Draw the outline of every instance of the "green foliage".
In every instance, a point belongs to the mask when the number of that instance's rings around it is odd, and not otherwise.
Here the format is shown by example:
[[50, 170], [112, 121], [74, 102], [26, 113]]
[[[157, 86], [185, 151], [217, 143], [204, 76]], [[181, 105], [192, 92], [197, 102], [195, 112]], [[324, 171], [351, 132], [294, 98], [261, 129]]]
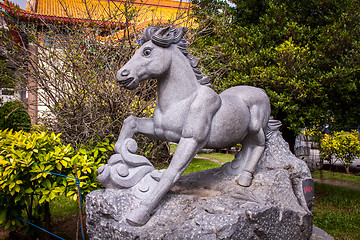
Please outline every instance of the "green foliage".
[[[78, 172], [77, 173], [80, 180], [81, 192], [85, 195], [96, 189], [101, 188], [101, 184], [97, 181], [97, 168], [106, 163], [114, 150], [114, 144], [107, 138], [103, 139], [99, 138], [96, 140], [91, 140], [87, 143], [80, 146], [74, 153], [74, 161], [77, 165]], [[78, 196], [75, 190], [75, 182], [73, 181], [69, 183], [69, 186], [73, 186], [72, 190], [67, 192], [66, 196], [72, 196], [75, 200]], [[70, 173], [69, 176], [75, 176]]]
[[314, 214], [313, 223], [318, 227], [324, 230], [336, 239], [360, 239], [360, 191], [358, 190], [324, 184], [315, 183], [315, 193]]
[[24, 217], [31, 220], [39, 219], [43, 209], [39, 207], [45, 202], [49, 202], [56, 197], [62, 194], [68, 184], [67, 180], [42, 171], [53, 171], [55, 168], [60, 170], [67, 168], [71, 161], [71, 147], [67, 146], [61, 145], [59, 136], [54, 134], [48, 135], [45, 133], [36, 132], [32, 134], [20, 131], [16, 132], [6, 130], [1, 132], [0, 144], [1, 152], [0, 159], [1, 163], [0, 167], [1, 177], [0, 181], [1, 187], [1, 195], [0, 200], [4, 207], [1, 211], [0, 216], [0, 224], [8, 229], [14, 230], [17, 225], [22, 225], [13, 216]]
[[321, 141], [323, 138], [325, 134], [320, 131], [319, 128], [320, 127], [315, 127], [310, 129], [306, 129], [301, 133], [304, 134], [306, 136], [310, 137], [313, 142], [316, 143], [317, 146], [320, 146]]
[[[10, 88], [14, 87], [14, 74], [12, 69], [10, 68], [8, 63], [7, 62], [7, 61], [0, 59], [0, 88]], [[1, 32], [0, 35], [1, 37]]]
[[360, 156], [360, 143], [358, 139], [358, 134], [355, 130], [349, 133], [342, 131], [340, 132], [334, 132], [333, 135], [325, 135], [320, 144], [320, 150], [322, 159], [327, 159], [331, 161], [334, 159], [342, 161], [346, 167], [347, 172], [349, 173], [349, 165], [354, 161], [356, 157]]
[[324, 160], [328, 160], [332, 164], [336, 161], [341, 161], [344, 165], [346, 169], [347, 173], [349, 173], [349, 165], [354, 161], [356, 157], [360, 156], [360, 142], [358, 138], [358, 132], [354, 130], [351, 133], [342, 131], [338, 132], [335, 132], [331, 135], [321, 133], [316, 127], [312, 129], [306, 129], [303, 134], [310, 137], [315, 143], [319, 144], [320, 150], [320, 157]]
[[92, 145], [80, 147], [76, 152], [71, 146], [62, 144], [60, 138], [60, 134], [56, 135], [54, 133], [38, 132], [29, 133], [21, 131], [16, 132], [11, 130], [0, 131], [0, 202], [3, 207], [0, 211], [0, 225], [8, 229], [14, 230], [17, 226], [22, 224], [14, 216], [20, 217], [36, 223], [40, 223], [43, 217], [45, 204], [60, 196], [64, 195], [77, 199], [76, 185], [75, 180], [48, 173], [52, 172], [72, 177], [75, 177], [74, 165], [77, 164], [77, 174], [80, 181], [81, 192], [85, 194], [93, 190], [99, 186], [96, 180], [96, 170], [104, 159], [107, 159], [107, 152], [113, 150], [113, 145], [106, 139], [90, 148]]
[[322, 125], [329, 122], [333, 117], [335, 130], [352, 128], [357, 126], [360, 115], [360, 110], [355, 103], [360, 101], [360, 60], [358, 56], [360, 48], [360, 36], [358, 32], [360, 25], [360, 6], [356, 0], [340, 1], [336, 0], [316, 1], [295, 1], [281, 0], [260, 1], [248, 0], [242, 1], [234, 0], [235, 7], [224, 5], [214, 5], [213, 11], [199, 7], [194, 11], [199, 20], [199, 32], [192, 46], [195, 55], [200, 56], [206, 73], [213, 79], [213, 85], [218, 92], [233, 86], [240, 85], [250, 85], [263, 88], [269, 96], [272, 104], [272, 115], [283, 122], [285, 127], [295, 133], [305, 126]]
[[27, 112], [22, 103], [17, 101], [10, 101], [5, 103], [4, 104], [4, 105], [0, 107], [0, 130], [8, 129], [12, 129], [16, 131], [20, 130], [29, 131], [31, 126], [30, 117]]

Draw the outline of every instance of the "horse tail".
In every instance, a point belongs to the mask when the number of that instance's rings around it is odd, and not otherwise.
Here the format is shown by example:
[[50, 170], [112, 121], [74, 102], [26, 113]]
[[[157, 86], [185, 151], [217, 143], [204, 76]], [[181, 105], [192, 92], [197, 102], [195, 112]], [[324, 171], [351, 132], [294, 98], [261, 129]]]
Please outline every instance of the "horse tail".
[[272, 134], [278, 131], [279, 131], [279, 130], [282, 125], [281, 121], [277, 120], [274, 120], [271, 116], [267, 124], [267, 126], [265, 130], [265, 134], [266, 140], [269, 140], [271, 138]]

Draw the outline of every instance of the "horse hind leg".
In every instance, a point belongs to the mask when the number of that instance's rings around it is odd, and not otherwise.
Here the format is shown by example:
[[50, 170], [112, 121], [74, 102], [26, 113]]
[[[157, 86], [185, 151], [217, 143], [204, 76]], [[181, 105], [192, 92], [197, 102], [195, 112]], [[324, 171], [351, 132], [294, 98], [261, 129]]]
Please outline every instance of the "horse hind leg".
[[[246, 187], [251, 185], [253, 177], [253, 174], [256, 168], [257, 164], [263, 153], [265, 148], [265, 139], [263, 130], [262, 129], [257, 132], [258, 133], [253, 134], [243, 142], [243, 146], [244, 152], [243, 159], [244, 163], [240, 169], [237, 181], [239, 185]], [[264, 138], [264, 142], [263, 144], [263, 140]]]
[[266, 112], [260, 110], [258, 106], [254, 106], [250, 111], [251, 116], [249, 126], [249, 132], [242, 142], [243, 147], [239, 155], [235, 158], [231, 164], [231, 168], [235, 171], [238, 176], [237, 181], [239, 185], [246, 187], [250, 186], [252, 182], [254, 172], [256, 168], [257, 164], [263, 153], [265, 148], [265, 144], [264, 121]]

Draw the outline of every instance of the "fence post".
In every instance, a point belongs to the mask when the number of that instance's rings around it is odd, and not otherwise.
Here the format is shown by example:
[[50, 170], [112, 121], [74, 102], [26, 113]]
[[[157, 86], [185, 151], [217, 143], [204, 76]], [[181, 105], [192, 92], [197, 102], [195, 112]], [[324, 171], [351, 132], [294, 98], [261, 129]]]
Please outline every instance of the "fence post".
[[83, 224], [82, 219], [83, 219], [82, 216], [82, 207], [80, 187], [80, 183], [77, 172], [77, 166], [75, 162], [74, 164], [75, 170], [75, 174], [76, 180], [77, 190], [79, 206], [79, 211], [80, 223], [81, 233], [84, 240]]

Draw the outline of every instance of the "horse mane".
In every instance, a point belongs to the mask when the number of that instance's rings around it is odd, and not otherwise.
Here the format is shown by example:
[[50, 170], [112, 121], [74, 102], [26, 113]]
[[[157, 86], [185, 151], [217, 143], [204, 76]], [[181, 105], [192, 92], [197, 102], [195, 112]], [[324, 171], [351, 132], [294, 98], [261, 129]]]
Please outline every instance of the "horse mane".
[[203, 75], [202, 71], [198, 67], [200, 60], [188, 52], [187, 47], [188, 49], [188, 44], [184, 37], [184, 36], [187, 31], [187, 27], [180, 27], [176, 28], [171, 26], [164, 28], [150, 26], [145, 29], [143, 33], [142, 39], [144, 43], [151, 40], [155, 45], [162, 47], [167, 48], [171, 46], [171, 44], [176, 44], [178, 48], [187, 58], [195, 74], [196, 78], [200, 84], [206, 86], [211, 87], [210, 80], [208, 76]]

